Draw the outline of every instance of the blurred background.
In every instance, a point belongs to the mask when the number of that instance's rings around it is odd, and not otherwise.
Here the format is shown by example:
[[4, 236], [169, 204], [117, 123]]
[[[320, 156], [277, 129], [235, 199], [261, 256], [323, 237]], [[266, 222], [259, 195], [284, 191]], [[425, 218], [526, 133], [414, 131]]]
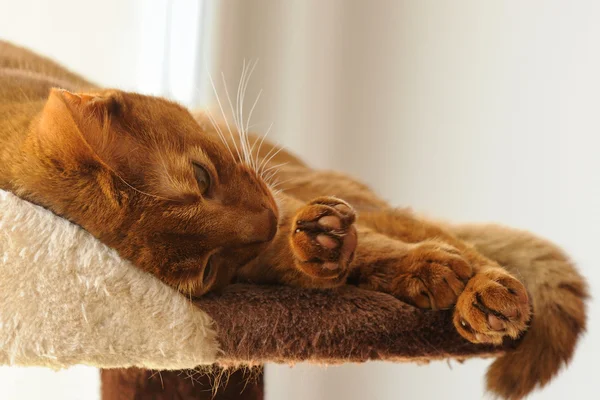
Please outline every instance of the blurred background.
[[[249, 83], [245, 101], [247, 111], [261, 94], [250, 124], [255, 132], [264, 132], [273, 124], [270, 136], [317, 167], [341, 169], [363, 179], [392, 203], [409, 206], [430, 215], [458, 221], [492, 221], [523, 228], [547, 237], [566, 248], [590, 282], [593, 295], [600, 282], [596, 248], [600, 233], [600, 112], [600, 1], [519, 1], [337, 0], [107, 0], [92, 3], [73, 0], [0, 0], [0, 39], [11, 40], [52, 57], [99, 84], [167, 96], [191, 107], [215, 105], [209, 76], [213, 77], [219, 97], [226, 96], [222, 76], [230, 92], [236, 93], [244, 63], [258, 61]], [[348, 399], [444, 398], [478, 399], [484, 397], [483, 377], [489, 361], [473, 360], [463, 364], [440, 362], [426, 365], [375, 363], [334, 367], [269, 365], [266, 371], [267, 399]], [[93, 368], [80, 367], [60, 372], [31, 369], [0, 368], [2, 399], [98, 399], [98, 374]], [[596, 303], [591, 302], [589, 328], [570, 367], [533, 399], [595, 398], [597, 382], [597, 363], [600, 312]]]

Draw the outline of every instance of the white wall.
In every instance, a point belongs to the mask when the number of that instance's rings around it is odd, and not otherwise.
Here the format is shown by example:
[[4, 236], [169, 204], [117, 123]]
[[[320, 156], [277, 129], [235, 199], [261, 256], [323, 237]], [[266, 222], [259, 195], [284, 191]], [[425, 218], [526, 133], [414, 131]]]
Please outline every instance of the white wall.
[[0, 0], [0, 39], [12, 41], [55, 59], [99, 85], [172, 97], [188, 105], [199, 100], [197, 73], [201, 58], [200, 54], [202, 43], [200, 34], [203, 28], [205, 4], [200, 0], [107, 0], [96, 2], [84, 2], [76, 0], [18, 0]]

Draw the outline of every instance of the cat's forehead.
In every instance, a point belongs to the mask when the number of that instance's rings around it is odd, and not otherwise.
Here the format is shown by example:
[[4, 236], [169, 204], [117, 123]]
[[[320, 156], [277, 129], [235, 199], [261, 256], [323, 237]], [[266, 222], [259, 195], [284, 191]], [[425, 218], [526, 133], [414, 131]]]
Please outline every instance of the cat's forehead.
[[163, 98], [151, 96], [142, 95], [134, 93], [128, 93], [122, 98], [126, 105], [127, 114], [132, 117], [140, 117], [146, 119], [151, 122], [156, 122], [162, 120], [173, 122], [176, 121], [189, 120], [187, 122], [194, 121], [187, 109], [181, 105]]
[[142, 134], [142, 138], [156, 139], [190, 140], [197, 139], [201, 131], [200, 127], [186, 108], [178, 104], [165, 99], [131, 93], [127, 93], [123, 99], [124, 103], [124, 111], [120, 117], [126, 129], [133, 134]]
[[234, 161], [229, 156], [227, 148], [215, 133], [212, 126], [207, 126], [201, 118], [198, 122], [185, 107], [166, 99], [121, 91], [119, 100], [123, 102], [120, 115], [115, 120], [114, 128], [121, 134], [134, 140], [131, 146], [148, 152], [148, 160], [155, 158], [149, 154], [159, 152], [163, 154], [162, 160], [167, 160], [171, 157], [183, 157], [187, 159], [204, 160], [220, 168], [225, 167]]

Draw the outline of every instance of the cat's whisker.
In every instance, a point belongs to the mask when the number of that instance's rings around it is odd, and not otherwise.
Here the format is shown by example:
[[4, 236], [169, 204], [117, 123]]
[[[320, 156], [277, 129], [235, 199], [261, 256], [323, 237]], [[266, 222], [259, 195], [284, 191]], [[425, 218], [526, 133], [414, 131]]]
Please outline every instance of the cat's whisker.
[[[252, 117], [252, 115], [262, 93], [262, 88], [258, 93], [257, 97], [252, 106], [249, 113], [245, 128], [245, 134], [246, 142], [248, 142], [248, 126]], [[253, 167], [256, 171], [256, 167], [254, 164]]]
[[262, 121], [264, 122], [257, 122], [253, 123], [248, 126], [249, 130], [253, 130], [261, 126], [263, 126], [267, 124], [270, 124], [270, 122]]
[[248, 139], [248, 135], [247, 130], [244, 126], [244, 119], [243, 112], [245, 96], [246, 91], [251, 75], [254, 70], [256, 62], [251, 68], [249, 62], [247, 65], [244, 59], [245, 67], [246, 67], [241, 79], [238, 94], [239, 97], [238, 102], [239, 106], [238, 113], [238, 118], [240, 125], [240, 140], [245, 151], [246, 157], [246, 164], [252, 168], [254, 168], [252, 161], [252, 155], [250, 149], [250, 145]]
[[[216, 121], [216, 120], [210, 111], [210, 110], [207, 106], [205, 109], [206, 114], [210, 121], [213, 127], [217, 133], [219, 137], [228, 150], [231, 155], [234, 162], [236, 161], [232, 151], [228, 143], [225, 139], [225, 137], [222, 131]], [[199, 86], [195, 85], [196, 91], [200, 92]], [[206, 66], [207, 73], [210, 75], [208, 72], [208, 67]]]
[[[240, 112], [240, 120], [243, 124], [243, 102], [245, 98], [246, 91], [251, 77], [258, 63], [258, 58], [252, 66], [247, 75], [244, 83], [241, 95], [241, 100], [242, 100], [241, 104], [242, 106]], [[243, 133], [243, 137], [245, 138], [246, 148], [249, 149], [248, 133], [247, 122], [245, 130], [243, 125], [242, 127]], [[248, 119], [250, 121], [254, 108], [258, 99], [257, 99], [251, 109]], [[247, 154], [251, 158], [251, 154]], [[258, 96], [260, 98], [260, 92]]]
[[236, 108], [234, 112], [237, 117], [238, 121], [244, 121], [242, 120], [240, 111], [243, 107], [243, 99], [241, 96], [242, 86], [243, 88], [242, 82], [244, 81], [246, 72], [247, 72], [247, 66], [246, 61], [244, 58], [243, 63], [242, 71], [241, 75], [237, 90], [236, 99]]
[[275, 188], [276, 193], [277, 192], [282, 193], [285, 191], [283, 190], [288, 191], [292, 189], [296, 188], [300, 185], [286, 185], [285, 189], [282, 187], [280, 186], [282, 185], [290, 182], [292, 182], [287, 180], [282, 182], [281, 183], [280, 185], [279, 182]]
[[271, 180], [277, 176], [280, 170], [280, 168], [278, 168], [273, 170], [263, 179], [267, 182], [271, 182]]
[[[258, 173], [259, 161], [260, 151], [262, 147], [264, 141], [267, 136], [270, 132], [273, 126], [273, 122], [272, 122], [267, 130], [260, 140], [260, 142], [256, 152], [255, 163], [256, 167], [254, 171]], [[257, 140], [258, 142], [258, 137], [254, 143], [251, 150], [251, 155]]]
[[235, 162], [235, 158], [229, 147], [229, 145], [225, 139], [223, 133], [213, 117], [211, 112], [207, 109], [206, 110], [207, 116], [213, 127], [217, 133], [221, 141], [226, 145], [230, 152]]
[[[236, 99], [236, 105], [235, 110], [226, 87], [228, 101], [230, 105], [236, 126], [238, 130], [238, 135], [240, 142], [240, 144], [244, 158], [243, 162], [251, 167], [251, 155], [249, 151], [250, 146], [248, 140], [246, 131], [244, 128], [243, 119], [243, 109], [245, 94], [250, 76], [256, 65], [255, 63], [248, 73], [249, 64], [247, 65], [245, 59], [241, 76], [239, 81]], [[222, 76], [224, 86], [226, 86], [224, 76]]]
[[254, 150], [256, 146], [256, 145], [260, 139], [260, 138], [258, 135], [254, 140], [251, 147], [250, 148], [250, 154], [253, 159], [252, 162], [255, 163], [257, 162], [257, 157], [254, 157]]
[[277, 164], [268, 168], [263, 172], [266, 173], [274, 169], [276, 169], [275, 173], [276, 172], [278, 172], [280, 168], [288, 164], [289, 164], [289, 162], [285, 162], [283, 163]]
[[248, 73], [245, 80], [242, 91], [241, 96], [242, 99], [245, 99], [245, 96], [249, 81], [258, 63], [258, 60], [256, 60], [253, 64]]
[[[241, 128], [238, 122], [230, 95], [227, 86], [224, 74], [221, 72], [222, 81], [226, 94], [226, 96], [233, 114], [234, 123], [237, 129], [238, 136], [240, 139], [241, 155], [238, 151], [238, 155], [240, 159], [240, 162], [244, 162], [244, 160], [248, 158], [245, 150], [244, 143], [242, 136]], [[229, 132], [235, 144], [235, 138], [233, 133], [230, 128]], [[226, 118], [224, 111], [223, 113], [224, 118]], [[237, 144], [236, 147], [237, 150]], [[240, 83], [241, 85], [241, 80]]]
[[[263, 160], [262, 167], [260, 174], [262, 175], [264, 169], [275, 156], [281, 152], [284, 148], [282, 145], [281, 147], [271, 155], [270, 155], [268, 159]], [[278, 145], [279, 146], [278, 142], [274, 147], [275, 149]]]
[[[235, 113], [238, 123], [238, 133], [243, 150], [247, 150], [248, 149], [244, 146], [243, 133], [243, 112], [244, 98], [243, 91], [248, 70], [248, 66], [244, 58], [242, 72], [239, 82], [236, 99], [236, 108]], [[245, 161], [247, 165], [249, 162], [249, 154], [245, 151]]]
[[260, 162], [259, 169], [260, 171], [260, 167], [264, 164], [266, 158], [270, 156], [273, 151], [274, 147], [273, 148], [272, 146], [264, 157], [263, 156]]
[[266, 176], [264, 180], [270, 184], [272, 179], [276, 176], [276, 172], [274, 172], [270, 173], [267, 177]]
[[239, 134], [240, 129], [240, 125], [236, 115], [230, 95], [228, 89], [225, 77], [223, 72], [221, 72], [221, 77], [223, 86], [225, 90], [227, 100], [231, 109], [233, 120], [233, 122]]
[[274, 181], [270, 183], [275, 187], [289, 180], [283, 181], [277, 180], [277, 171], [273, 171], [269, 176], [269, 181]]
[[265, 164], [272, 153], [272, 152], [276, 150], [277, 148], [278, 142], [277, 144], [271, 147], [271, 148], [263, 158], [259, 166], [259, 170], [257, 172], [260, 174], [261, 169], [265, 166]]
[[266, 175], [265, 180], [266, 182], [273, 183], [272, 181], [274, 177], [276, 177], [278, 170], [274, 170], [270, 172]]
[[[253, 103], [245, 123], [244, 122], [244, 101], [250, 78], [258, 63], [258, 59], [254, 63], [250, 63], [244, 60], [240, 79], [237, 89], [235, 107], [227, 86], [225, 76], [221, 71], [221, 78], [223, 86], [225, 90], [227, 101], [233, 115], [233, 123], [237, 131], [237, 135], [240, 141], [239, 146], [234, 136], [234, 134], [224, 109], [223, 104], [218, 95], [215, 83], [210, 73], [208, 75], [220, 111], [225, 121], [226, 127], [233, 142], [233, 146], [238, 160], [246, 164], [250, 167], [261, 177], [273, 168], [265, 169], [268, 164], [284, 147], [278, 148], [278, 143], [273, 147], [261, 161], [259, 157], [262, 146], [266, 138], [272, 129], [273, 122], [260, 140], [255, 140], [251, 146], [248, 133], [252, 116], [262, 94], [263, 90], [261, 89]], [[231, 155], [235, 159], [233, 151], [229, 145], [224, 133], [217, 123], [213, 115], [207, 112], [209, 119], [217, 131], [220, 138], [228, 148]], [[255, 157], [254, 152], [257, 143], [259, 143]]]
[[239, 81], [238, 86], [236, 101], [236, 110], [231, 109], [235, 116], [237, 121], [238, 131], [238, 135], [243, 154], [244, 154], [244, 161], [243, 161], [246, 165], [250, 165], [250, 155], [248, 151], [249, 146], [248, 146], [244, 136], [244, 131], [243, 120], [244, 122], [243, 114], [244, 96], [245, 88], [247, 84], [249, 63], [248, 65], [244, 58], [244, 62], [241, 76]]
[[[221, 100], [220, 99], [217, 92], [212, 76], [208, 70], [207, 69], [207, 74], [213, 90], [216, 99], [219, 106], [219, 108], [224, 119], [228, 130], [233, 140], [233, 138], [233, 134], [227, 118], [224, 111]], [[234, 139], [233, 142], [234, 147], [239, 158], [241, 160], [241, 156], [235, 140]]]
[[[293, 178], [292, 178], [281, 181], [275, 182], [275, 183], [270, 185], [271, 189], [276, 189], [280, 186], [288, 182], [293, 181]], [[279, 191], [281, 191], [284, 189], [280, 188]]]
[[206, 112], [209, 119], [211, 123], [217, 132], [218, 135], [221, 140], [227, 148], [234, 162], [236, 160], [234, 155], [221, 129], [212, 115], [212, 114], [209, 109], [206, 109]]

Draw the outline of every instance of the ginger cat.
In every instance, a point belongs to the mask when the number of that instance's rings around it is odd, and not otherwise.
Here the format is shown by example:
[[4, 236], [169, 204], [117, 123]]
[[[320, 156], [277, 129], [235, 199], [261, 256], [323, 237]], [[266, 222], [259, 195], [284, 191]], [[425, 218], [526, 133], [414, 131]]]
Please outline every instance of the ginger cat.
[[[470, 342], [500, 344], [506, 337], [517, 338], [527, 331], [518, 350], [497, 359], [488, 372], [488, 389], [506, 398], [521, 398], [538, 386], [544, 386], [571, 357], [578, 337], [585, 328], [586, 284], [564, 254], [550, 243], [523, 232], [495, 226], [450, 226], [425, 220], [406, 210], [393, 208], [360, 183], [340, 173], [313, 170], [289, 153], [279, 151], [263, 139], [251, 144], [243, 130], [219, 123], [202, 111], [193, 115], [181, 106], [164, 99], [114, 90], [99, 89], [49, 60], [12, 45], [0, 41], [0, 186], [83, 227], [138, 267], [153, 274], [184, 293], [197, 296], [234, 281], [328, 288], [345, 284], [385, 292], [417, 307], [436, 309], [454, 308], [454, 323], [458, 332]], [[268, 181], [273, 178], [285, 183], [274, 191]], [[530, 298], [535, 314], [531, 319]]]

